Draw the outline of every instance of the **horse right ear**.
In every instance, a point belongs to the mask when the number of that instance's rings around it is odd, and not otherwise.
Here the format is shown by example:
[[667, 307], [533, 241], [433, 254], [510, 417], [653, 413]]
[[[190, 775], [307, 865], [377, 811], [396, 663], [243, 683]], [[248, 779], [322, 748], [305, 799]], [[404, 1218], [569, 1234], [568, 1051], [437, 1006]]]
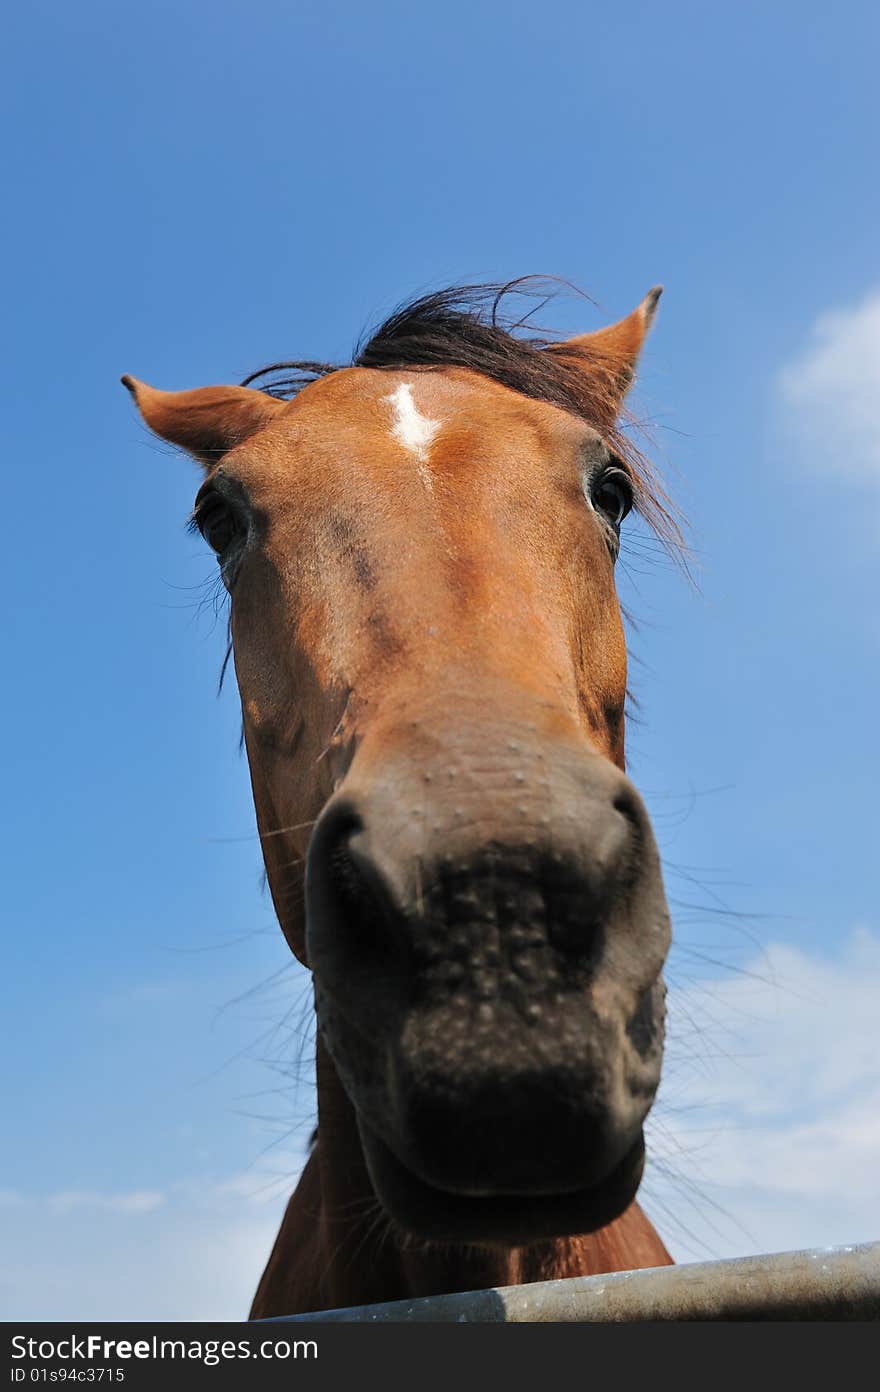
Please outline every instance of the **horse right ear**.
[[151, 430], [162, 438], [184, 449], [210, 469], [233, 446], [241, 443], [268, 424], [286, 404], [257, 390], [233, 386], [209, 387], [186, 391], [166, 392], [151, 387], [126, 374], [120, 380], [132, 395], [145, 422]]
[[602, 424], [611, 425], [619, 412], [625, 395], [633, 381], [640, 352], [652, 324], [662, 291], [662, 286], [655, 286], [647, 294], [634, 311], [625, 318], [607, 327], [550, 345], [547, 351], [581, 366], [601, 387], [597, 404], [608, 417]]

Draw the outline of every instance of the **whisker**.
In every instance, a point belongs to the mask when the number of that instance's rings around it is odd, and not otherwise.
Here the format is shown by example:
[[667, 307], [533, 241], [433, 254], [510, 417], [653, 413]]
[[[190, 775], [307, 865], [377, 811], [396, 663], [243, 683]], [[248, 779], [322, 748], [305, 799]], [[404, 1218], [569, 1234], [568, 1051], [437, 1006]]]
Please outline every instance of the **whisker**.
[[318, 819], [313, 819], [308, 821], [279, 828], [266, 832], [257, 832], [242, 836], [228, 837], [214, 837], [208, 838], [209, 844], [228, 844], [243, 843], [256, 840], [262, 841], [274, 837], [288, 834], [313, 827]]

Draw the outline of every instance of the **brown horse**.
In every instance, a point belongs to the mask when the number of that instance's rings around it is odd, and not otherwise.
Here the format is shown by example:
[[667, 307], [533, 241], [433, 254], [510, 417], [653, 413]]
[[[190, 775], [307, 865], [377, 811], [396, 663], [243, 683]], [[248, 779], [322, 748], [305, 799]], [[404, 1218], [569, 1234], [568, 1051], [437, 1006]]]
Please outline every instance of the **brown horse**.
[[644, 1165], [643, 1123], [657, 1088], [661, 1063], [669, 921], [652, 829], [641, 799], [623, 771], [626, 651], [614, 576], [622, 520], [633, 504], [665, 531], [674, 526], [647, 466], [620, 430], [621, 405], [660, 294], [657, 288], [619, 324], [560, 343], [526, 337], [501, 326], [481, 287], [426, 296], [392, 316], [346, 368], [279, 363], [262, 384], [166, 393], [124, 377], [152, 431], [195, 455], [205, 469], [192, 520], [216, 553], [231, 600], [231, 636], [257, 818], [274, 906], [291, 951], [312, 970], [317, 1014], [318, 1133], [253, 1303], [253, 1317], [667, 1263], [670, 1256], [634, 1201]]

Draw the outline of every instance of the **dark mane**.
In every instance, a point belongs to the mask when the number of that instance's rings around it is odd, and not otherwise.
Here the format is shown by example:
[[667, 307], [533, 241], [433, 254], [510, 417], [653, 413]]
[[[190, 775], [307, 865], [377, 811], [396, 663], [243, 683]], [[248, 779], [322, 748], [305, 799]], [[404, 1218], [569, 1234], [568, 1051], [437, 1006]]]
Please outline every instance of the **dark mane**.
[[[456, 286], [425, 294], [398, 308], [356, 347], [350, 364], [331, 364], [309, 361], [279, 362], [260, 369], [242, 381], [280, 399], [292, 398], [306, 385], [347, 365], [383, 369], [461, 367], [478, 372], [528, 397], [551, 403], [601, 428], [609, 444], [627, 465], [635, 486], [636, 506], [662, 541], [677, 554], [684, 544], [675, 511], [649, 462], [625, 431], [634, 422], [624, 413], [622, 420], [614, 420], [618, 388], [613, 369], [596, 352], [560, 353], [559, 343], [548, 337], [519, 332], [530, 317], [550, 299], [559, 286], [542, 278], [528, 277], [506, 283]], [[502, 302], [513, 296], [538, 299], [542, 302], [518, 320], [500, 313]], [[583, 372], [584, 360], [592, 371]]]

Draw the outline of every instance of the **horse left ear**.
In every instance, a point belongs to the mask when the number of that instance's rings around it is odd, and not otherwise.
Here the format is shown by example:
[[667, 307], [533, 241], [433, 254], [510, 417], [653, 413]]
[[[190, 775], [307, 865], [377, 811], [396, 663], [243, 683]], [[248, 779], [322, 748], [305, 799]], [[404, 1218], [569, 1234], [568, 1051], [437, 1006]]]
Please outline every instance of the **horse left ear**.
[[187, 391], [167, 392], [156, 389], [130, 376], [122, 376], [122, 383], [133, 396], [145, 422], [154, 433], [187, 451], [208, 468], [216, 464], [229, 449], [247, 439], [269, 422], [287, 404], [255, 389], [232, 386], [206, 387]]
[[635, 376], [636, 365], [643, 345], [652, 324], [663, 287], [656, 286], [651, 289], [633, 312], [618, 322], [599, 330], [578, 336], [554, 345], [549, 349], [553, 354], [579, 361], [587, 371], [605, 378], [608, 393], [615, 407], [619, 407]]

